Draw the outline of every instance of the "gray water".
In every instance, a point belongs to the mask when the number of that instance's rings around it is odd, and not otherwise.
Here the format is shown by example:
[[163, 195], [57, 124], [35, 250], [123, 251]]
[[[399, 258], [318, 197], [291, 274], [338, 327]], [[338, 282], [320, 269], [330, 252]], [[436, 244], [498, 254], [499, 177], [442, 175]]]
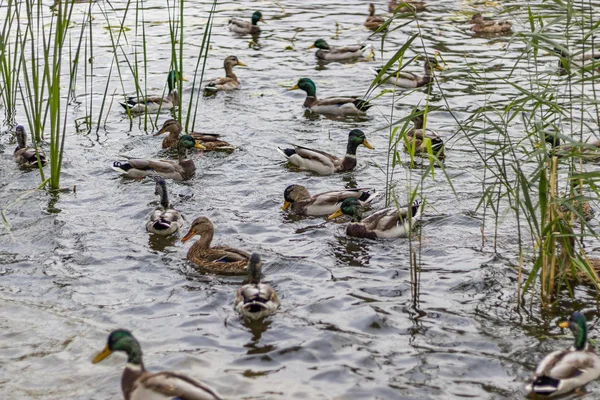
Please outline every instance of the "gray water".
[[[250, 67], [237, 69], [241, 90], [201, 99], [196, 130], [217, 133], [239, 148], [232, 154], [194, 154], [197, 172], [191, 181], [168, 183], [176, 207], [190, 223], [197, 216], [206, 215], [215, 223], [215, 242], [262, 254], [265, 275], [283, 300], [278, 314], [253, 324], [240, 319], [232, 309], [233, 296], [242, 279], [198, 273], [185, 257], [188, 246], [175, 239], [166, 242], [149, 239], [144, 223], [157, 205], [152, 180], [136, 181], [119, 178], [109, 165], [121, 155], [159, 157], [161, 139], [150, 135], [138, 119], [131, 127], [127, 117], [115, 102], [105, 125], [89, 134], [76, 133], [73, 121], [85, 115], [90, 95], [98, 108], [112, 56], [103, 2], [94, 5], [95, 85], [92, 94], [79, 87], [75, 93], [81, 104], [68, 110], [69, 125], [61, 187], [77, 189], [54, 195], [41, 190], [21, 199], [5, 211], [13, 236], [0, 229], [0, 392], [5, 399], [121, 399], [119, 381], [126, 359], [118, 353], [99, 365], [90, 364], [113, 328], [129, 328], [141, 342], [148, 370], [178, 370], [207, 383], [229, 399], [513, 399], [525, 396], [523, 386], [545, 353], [569, 346], [572, 339], [556, 325], [574, 309], [584, 309], [592, 319], [596, 305], [593, 291], [584, 285], [576, 288], [577, 303], [565, 297], [550, 314], [517, 305], [517, 235], [511, 218], [500, 226], [495, 252], [492, 223], [486, 226], [487, 242], [481, 244], [482, 211], [474, 212], [483, 191], [483, 166], [447, 111], [430, 112], [427, 124], [448, 139], [445, 167], [455, 189], [455, 196], [441, 170], [423, 180], [423, 195], [428, 203], [421, 225], [410, 238], [419, 255], [420, 281], [416, 294], [411, 283], [409, 238], [381, 241], [348, 239], [342, 222], [324, 222], [323, 218], [294, 218], [281, 211], [283, 188], [297, 182], [314, 193], [346, 187], [374, 187], [384, 192], [388, 118], [392, 110], [390, 95], [377, 99], [366, 120], [342, 120], [307, 117], [302, 107], [304, 92], [286, 92], [302, 76], [315, 80], [319, 96], [365, 93], [372, 79], [369, 69], [392, 55], [417, 29], [414, 22], [390, 34], [382, 57], [378, 49], [376, 61], [319, 66], [309, 45], [323, 37], [333, 44], [360, 43], [371, 33], [363, 27], [368, 2], [331, 0], [320, 2], [281, 0], [279, 4], [263, 1], [224, 2], [218, 6], [206, 76], [222, 76], [222, 60], [232, 53]], [[498, 104], [518, 93], [499, 79], [508, 75], [523, 46], [507, 37], [475, 38], [465, 24], [472, 12], [495, 13], [501, 9], [479, 2], [431, 1], [419, 24], [427, 51], [440, 50], [448, 70], [438, 75], [440, 87], [434, 86], [429, 105], [445, 107], [441, 89], [455, 114], [463, 119], [483, 103]], [[318, 147], [335, 154], [343, 154], [349, 129], [361, 128], [376, 150], [358, 149], [358, 167], [351, 173], [322, 177], [288, 169], [274, 148], [295, 143]], [[161, 93], [169, 66], [170, 43], [166, 2], [155, 0], [145, 2], [150, 92]], [[3, 209], [39, 184], [38, 171], [23, 171], [14, 166], [12, 133], [5, 129], [0, 137], [0, 205]], [[193, 71], [209, 5], [206, 0], [186, 3], [184, 73]], [[248, 18], [254, 10], [261, 10], [267, 23], [256, 44], [249, 45], [250, 37], [232, 35], [225, 26], [230, 16]], [[426, 90], [416, 90], [394, 104], [395, 119], [406, 116], [417, 103], [425, 104]], [[470, 83], [465, 61], [480, 63], [492, 85], [481, 90]], [[398, 167], [396, 175], [398, 197], [405, 199], [409, 182], [418, 182], [421, 172]], [[514, 31], [526, 29], [525, 14], [513, 13]], [[107, 93], [123, 93], [117, 77], [113, 77]], [[548, 56], [542, 70], [553, 71], [556, 59]], [[76, 5], [74, 19], [79, 21], [87, 5]], [[386, 15], [386, 2], [379, 1], [377, 14]], [[117, 25], [119, 17], [109, 10], [110, 25]], [[409, 66], [410, 71], [421, 72], [422, 61]], [[135, 92], [133, 82], [125, 81], [127, 93]], [[25, 115], [19, 110], [16, 121], [24, 124]], [[382, 195], [374, 208], [384, 207]], [[597, 382], [587, 388], [598, 393]], [[126, 24], [134, 25], [132, 12]]]

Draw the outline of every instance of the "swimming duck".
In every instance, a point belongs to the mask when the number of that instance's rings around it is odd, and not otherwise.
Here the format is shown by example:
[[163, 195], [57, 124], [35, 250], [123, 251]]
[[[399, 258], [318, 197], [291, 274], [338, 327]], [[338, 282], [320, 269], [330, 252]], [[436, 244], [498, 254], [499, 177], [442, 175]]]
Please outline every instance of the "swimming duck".
[[365, 44], [361, 44], [344, 46], [329, 46], [327, 42], [323, 39], [318, 39], [308, 48], [317, 48], [315, 55], [318, 59], [328, 61], [346, 61], [361, 58], [368, 58], [372, 51], [372, 47]]
[[238, 60], [237, 56], [228, 56], [224, 61], [224, 67], [226, 76], [221, 78], [217, 78], [212, 80], [208, 82], [204, 89], [207, 92], [228, 91], [237, 89], [239, 86], [239, 82], [237, 76], [233, 72], [233, 67], [238, 66], [247, 66], [247, 65]]
[[323, 114], [337, 115], [341, 116], [348, 115], [365, 115], [367, 111], [371, 106], [367, 100], [358, 99], [357, 97], [346, 97], [342, 96], [338, 97], [332, 97], [321, 99], [317, 99], [316, 94], [316, 86], [312, 80], [308, 78], [301, 78], [296, 85], [288, 90], [295, 90], [300, 89], [306, 92], [307, 96], [304, 103], [304, 106], [312, 111]]
[[168, 193], [165, 180], [161, 179], [156, 180], [155, 194], [160, 196], [160, 206], [153, 212], [149, 221], [147, 222], [146, 227], [147, 231], [159, 235], [170, 235], [178, 231], [183, 224], [183, 220], [180, 213], [173, 208], [168, 198]]
[[161, 399], [198, 400], [222, 400], [217, 392], [205, 385], [183, 374], [168, 371], [153, 373], [147, 371], [143, 363], [141, 346], [129, 330], [119, 329], [110, 333], [106, 347], [92, 360], [94, 364], [101, 362], [115, 352], [120, 351], [126, 353], [128, 358], [121, 380], [121, 384], [124, 400]]
[[[425, 59], [424, 66], [424, 75], [417, 75], [409, 72], [397, 71], [390, 73], [386, 71], [386, 74], [380, 78], [379, 84], [391, 84], [397, 87], [409, 89], [421, 87], [429, 84], [433, 79], [432, 68], [442, 71], [445, 70], [434, 57], [429, 57]], [[375, 74], [379, 74], [382, 69], [374, 69]]]
[[295, 184], [287, 187], [284, 192], [284, 203], [281, 210], [286, 210], [291, 207], [291, 211], [297, 215], [318, 216], [327, 216], [338, 210], [342, 201], [348, 198], [355, 198], [363, 205], [367, 204], [373, 201], [377, 195], [376, 189], [365, 188], [346, 189], [321, 193], [311, 196], [308, 190], [304, 186]]
[[354, 198], [350, 198], [343, 201], [341, 205], [337, 211], [328, 217], [328, 219], [335, 219], [343, 214], [351, 216], [354, 222], [348, 224], [346, 230], [347, 235], [353, 237], [374, 239], [379, 238], [384, 238], [389, 239], [404, 236], [409, 232], [409, 213], [412, 218], [413, 225], [420, 218], [422, 209], [422, 203], [418, 201], [414, 201], [411, 206], [405, 206], [399, 209], [395, 207], [386, 208], [375, 212], [362, 220], [362, 213], [360, 204], [358, 200]]
[[[159, 110], [169, 110], [179, 105], [179, 98], [176, 86], [179, 75], [177, 71], [173, 70], [169, 72], [167, 79], [167, 83], [169, 91], [166, 97], [164, 98], [160, 96], [151, 96], [139, 98], [135, 96], [128, 97], [126, 102], [118, 102], [121, 106], [132, 113], [155, 112]], [[183, 82], [188, 80], [182, 77]]]
[[558, 324], [562, 328], [570, 328], [575, 338], [574, 345], [565, 350], [552, 352], [544, 358], [537, 368], [532, 383], [527, 385], [526, 389], [538, 395], [551, 396], [567, 393], [583, 386], [600, 377], [600, 358], [594, 351], [593, 347], [589, 346], [587, 342], [587, 325], [585, 316], [581, 313], [573, 312], [568, 321]]
[[591, 51], [576, 55], [571, 55], [569, 51], [564, 48], [554, 47], [553, 52], [560, 57], [559, 62], [559, 69], [564, 72], [570, 69], [571, 64], [572, 65], [580, 69], [583, 68], [594, 67], [600, 71], [600, 51]]
[[[408, 13], [408, 12], [412, 13], [413, 11], [418, 12], [426, 10], [426, 3], [409, 0], [390, 0], [388, 3], [389, 12], [394, 13]], [[399, 8], [397, 7], [403, 5]]]
[[42, 166], [46, 165], [47, 159], [43, 150], [39, 147], [36, 149], [27, 146], [27, 137], [24, 126], [18, 125], [16, 128], [15, 132], [17, 140], [17, 147], [14, 152], [14, 158], [17, 163], [22, 166], [33, 167], [38, 167], [38, 156], [40, 161]]
[[189, 135], [182, 135], [179, 140], [179, 144], [178, 148], [179, 158], [178, 162], [167, 160], [130, 159], [127, 161], [114, 161], [112, 168], [123, 175], [121, 176], [132, 178], [142, 178], [146, 176], [157, 175], [165, 178], [169, 178], [180, 181], [189, 179], [195, 174], [195, 163], [190, 159], [184, 159], [186, 150], [194, 147], [200, 149], [205, 150], [204, 146], [198, 143]]
[[[231, 151], [235, 149], [235, 147], [226, 142], [219, 139], [220, 135], [204, 133], [191, 132], [187, 134], [192, 136], [196, 142], [201, 144], [205, 149], [205, 151]], [[153, 136], [157, 136], [165, 133], [169, 133], [162, 143], [162, 147], [165, 148], [175, 147], [178, 143], [180, 134], [183, 129], [182, 125], [175, 119], [169, 119], [164, 122], [162, 128]]]
[[365, 20], [364, 26], [368, 28], [369, 30], [376, 31], [386, 20], [387, 19], [377, 16], [375, 16], [375, 7], [373, 3], [370, 3], [369, 8], [369, 17], [368, 15], [366, 22]]
[[294, 146], [294, 148], [278, 149], [288, 161], [297, 166], [301, 169], [313, 171], [321, 175], [329, 175], [335, 173], [350, 171], [356, 166], [356, 150], [359, 145], [363, 145], [370, 149], [374, 149], [367, 140], [365, 135], [360, 129], [354, 129], [349, 133], [346, 154], [342, 159], [319, 150], [298, 146]]
[[261, 29], [257, 25], [258, 22], [264, 22], [261, 11], [257, 11], [252, 14], [251, 22], [233, 18], [229, 20], [229, 30], [236, 33], [245, 34], [251, 34], [255, 35], [260, 33]]
[[409, 130], [406, 134], [405, 150], [408, 152], [410, 148], [416, 149], [415, 154], [424, 156], [428, 154], [428, 146], [431, 148], [432, 154], [436, 156], [439, 160], [445, 158], [444, 151], [444, 144], [442, 138], [436, 131], [429, 129], [423, 130], [424, 118], [423, 112], [417, 109], [414, 112], [415, 115], [412, 120], [414, 127]]
[[580, 157], [584, 160], [591, 161], [600, 159], [600, 140], [593, 140], [586, 143], [576, 143], [559, 145], [554, 148], [554, 154], [560, 158], [570, 156], [579, 158]]
[[496, 21], [489, 19], [484, 19], [480, 13], [476, 13], [471, 18], [468, 23], [473, 25], [471, 28], [474, 32], [479, 33], [500, 33], [507, 32], [511, 31], [512, 22], [505, 20]]
[[276, 312], [280, 305], [280, 300], [278, 295], [271, 285], [265, 283], [261, 283], [261, 257], [256, 253], [252, 253], [248, 261], [248, 283], [239, 288], [236, 294], [234, 302], [234, 309], [243, 316], [252, 319], [258, 319], [272, 314]]
[[210, 247], [214, 233], [214, 227], [211, 221], [206, 217], [198, 217], [193, 222], [188, 232], [181, 240], [184, 243], [196, 235], [200, 235], [200, 237], [190, 248], [187, 253], [187, 258], [203, 269], [216, 274], [233, 275], [245, 274], [250, 254], [246, 252], [233, 248], [225, 246]]

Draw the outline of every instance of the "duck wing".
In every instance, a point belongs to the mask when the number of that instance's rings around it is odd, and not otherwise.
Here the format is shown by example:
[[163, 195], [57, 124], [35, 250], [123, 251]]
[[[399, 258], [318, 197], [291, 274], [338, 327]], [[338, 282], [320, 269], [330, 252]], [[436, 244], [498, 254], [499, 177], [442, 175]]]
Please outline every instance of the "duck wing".
[[[155, 395], [163, 395], [165, 399], [175, 398], [181, 400], [223, 400], [218, 393], [206, 385], [184, 375], [171, 372], [158, 372], [160, 373], [149, 374], [140, 378], [137, 382], [132, 394], [132, 399], [142, 399], [159, 398]], [[140, 396], [136, 397], [138, 389]], [[145, 394], [141, 392], [151, 392]]]

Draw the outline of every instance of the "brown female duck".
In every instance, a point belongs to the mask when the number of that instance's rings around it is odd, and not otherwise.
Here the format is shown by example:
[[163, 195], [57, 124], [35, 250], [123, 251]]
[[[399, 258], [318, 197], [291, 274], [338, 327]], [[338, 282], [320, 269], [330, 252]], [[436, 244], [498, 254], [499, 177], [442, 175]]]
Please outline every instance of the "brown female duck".
[[233, 67], [238, 66], [247, 66], [247, 65], [238, 60], [237, 56], [228, 56], [224, 61], [224, 67], [226, 75], [225, 77], [219, 78], [214, 79], [208, 82], [204, 89], [208, 93], [220, 91], [225, 91], [234, 90], [239, 87], [239, 82], [237, 76], [233, 72]]
[[[228, 143], [219, 139], [220, 135], [204, 133], [191, 132], [187, 134], [194, 138], [195, 141], [205, 147], [205, 151], [231, 151], [235, 149], [235, 147]], [[183, 129], [182, 125], [175, 119], [169, 119], [164, 122], [162, 128], [153, 136], [157, 136], [166, 133], [168, 134], [162, 142], [162, 147], [167, 148], [176, 147], [181, 133]]]

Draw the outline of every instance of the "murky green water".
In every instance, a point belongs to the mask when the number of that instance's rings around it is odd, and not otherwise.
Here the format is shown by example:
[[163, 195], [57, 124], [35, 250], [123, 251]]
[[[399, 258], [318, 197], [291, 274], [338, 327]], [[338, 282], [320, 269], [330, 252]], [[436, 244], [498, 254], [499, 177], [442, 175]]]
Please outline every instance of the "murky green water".
[[[578, 305], [567, 301], [551, 315], [516, 307], [515, 230], [509, 221], [500, 227], [497, 255], [491, 240], [481, 247], [481, 213], [473, 213], [482, 193], [483, 168], [466, 140], [458, 135], [455, 120], [447, 112], [431, 112], [427, 124], [449, 138], [446, 165], [458, 197], [454, 196], [441, 171], [425, 180], [423, 192], [430, 205], [412, 242], [419, 250], [421, 270], [417, 296], [411, 289], [408, 240], [366, 241], [345, 238], [343, 223], [325, 223], [320, 218], [292, 219], [280, 210], [284, 188], [291, 183], [302, 183], [313, 193], [349, 186], [384, 188], [387, 139], [386, 122], [391, 112], [390, 97], [379, 98], [365, 121], [347, 121], [307, 118], [302, 107], [304, 92], [286, 92], [301, 76], [314, 79], [320, 96], [364, 93], [371, 81], [370, 63], [317, 65], [313, 51], [305, 49], [319, 37], [336, 44], [360, 42], [370, 34], [362, 25], [367, 13], [367, 2], [330, 0], [318, 3], [282, 0], [278, 4], [265, 1], [225, 2], [218, 7], [206, 77], [222, 76], [222, 60], [231, 53], [250, 66], [236, 69], [242, 89], [202, 100], [196, 130], [219, 133], [240, 148], [233, 153], [194, 156], [198, 171], [191, 181], [169, 185], [176, 206], [190, 223], [196, 216], [207, 215], [216, 226], [215, 242], [263, 254], [266, 276], [282, 297], [281, 311], [265, 321], [251, 324], [239, 319], [231, 307], [240, 279], [200, 274], [184, 259], [188, 245], [150, 241], [144, 225], [156, 204], [153, 181], [122, 180], [108, 166], [122, 154], [157, 158], [161, 140], [134, 126], [115, 104], [99, 134], [76, 134], [74, 127], [67, 137], [62, 185], [78, 189], [55, 197], [41, 191], [12, 205], [7, 212], [13, 237], [0, 230], [0, 392], [14, 399], [120, 399], [119, 379], [126, 360], [120, 354], [99, 365], [91, 365], [92, 356], [103, 347], [108, 332], [119, 327], [131, 329], [143, 345], [148, 370], [177, 369], [208, 383], [228, 398], [261, 399], [513, 399], [523, 397], [523, 385], [545, 353], [570, 345], [570, 339], [545, 340], [561, 333], [555, 322], [575, 308], [594, 309], [593, 291], [581, 286], [577, 291]], [[419, 24], [427, 51], [439, 50], [449, 69], [438, 78], [450, 107], [462, 118], [487, 101], [493, 103], [517, 94], [503, 83], [484, 93], [466, 82], [465, 60], [484, 64], [490, 78], [507, 76], [522, 46], [515, 42], [505, 51], [509, 38], [472, 38], [465, 22], [473, 11], [493, 12], [498, 10], [481, 2], [433, 1]], [[359, 149], [357, 170], [347, 174], [322, 177], [292, 171], [284, 166], [274, 147], [294, 143], [316, 146], [342, 155], [349, 129], [362, 128], [376, 150]], [[146, 1], [149, 89], [160, 93], [169, 68], [170, 50], [166, 3]], [[39, 183], [38, 173], [19, 170], [13, 164], [11, 134], [0, 135], [0, 204], [3, 208]], [[99, 10], [107, 4], [95, 4], [95, 107], [99, 103], [112, 57], [106, 21]], [[193, 71], [209, 4], [206, 0], [186, 3], [185, 71]], [[267, 22], [257, 44], [249, 47], [249, 38], [232, 35], [225, 26], [229, 17], [249, 17], [253, 10], [261, 10]], [[389, 57], [417, 29], [414, 22], [390, 34], [384, 57]], [[397, 119], [425, 100], [425, 91], [414, 91], [393, 107]], [[396, 184], [402, 196], [408, 180], [417, 181], [420, 171], [398, 171]], [[83, 103], [69, 112], [70, 121], [85, 115], [86, 92], [80, 87], [76, 96]], [[432, 105], [446, 106], [438, 87], [433, 88]], [[515, 30], [521, 30], [525, 17], [515, 13]], [[116, 76], [107, 92], [122, 92]], [[555, 67], [555, 58], [547, 57], [546, 71]], [[385, 15], [386, 3], [380, 0], [377, 13]], [[341, 25], [338, 40], [333, 40], [337, 22]], [[299, 27], [292, 50], [286, 49]], [[87, 6], [77, 5], [77, 19]], [[133, 92], [133, 82], [126, 82], [126, 91]], [[588, 387], [598, 392], [597, 382]], [[112, 25], [118, 20], [110, 11]]]

